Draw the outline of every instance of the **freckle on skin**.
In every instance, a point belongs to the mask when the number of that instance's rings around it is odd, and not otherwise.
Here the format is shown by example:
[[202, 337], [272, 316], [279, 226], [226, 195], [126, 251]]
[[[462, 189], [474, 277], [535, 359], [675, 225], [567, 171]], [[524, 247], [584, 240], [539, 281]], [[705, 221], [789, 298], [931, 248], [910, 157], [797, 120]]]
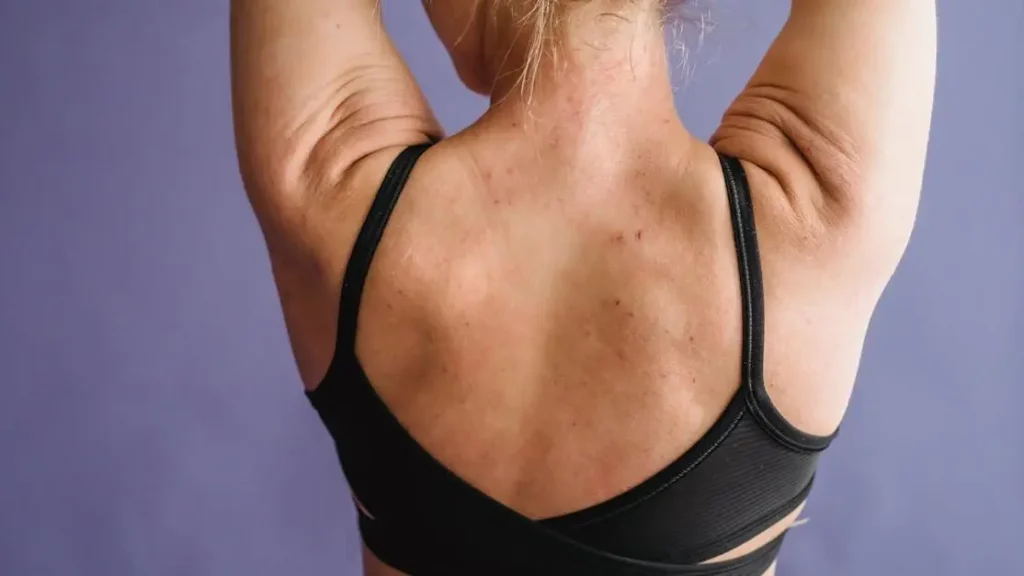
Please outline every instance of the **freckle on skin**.
[[639, 242], [642, 238], [643, 231], [642, 230], [638, 230], [635, 235], [635, 239]]

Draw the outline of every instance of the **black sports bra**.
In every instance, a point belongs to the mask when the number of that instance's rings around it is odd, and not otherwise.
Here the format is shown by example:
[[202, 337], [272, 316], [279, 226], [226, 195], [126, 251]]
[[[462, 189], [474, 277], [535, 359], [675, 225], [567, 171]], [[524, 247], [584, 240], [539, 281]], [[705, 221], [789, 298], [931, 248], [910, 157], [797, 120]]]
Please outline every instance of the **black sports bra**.
[[658, 576], [761, 576], [776, 559], [784, 534], [757, 550], [730, 561], [702, 564], [750, 540], [794, 511], [809, 496], [819, 455], [835, 436], [813, 436], [795, 429], [772, 405], [763, 382], [763, 290], [752, 203], [743, 167], [737, 160], [722, 156], [740, 272], [743, 311], [742, 384], [711, 429], [676, 461], [635, 488], [587, 509], [550, 519], [533, 520], [513, 511], [464, 481], [427, 453], [393, 416], [370, 384], [355, 354], [357, 319], [365, 279], [388, 219], [418, 158], [430, 145], [406, 148], [394, 161], [379, 190], [356, 241], [344, 276], [335, 356], [322, 384], [308, 396], [333, 438], [346, 477], [359, 502], [359, 524], [364, 543], [382, 562], [413, 576], [545, 575]]

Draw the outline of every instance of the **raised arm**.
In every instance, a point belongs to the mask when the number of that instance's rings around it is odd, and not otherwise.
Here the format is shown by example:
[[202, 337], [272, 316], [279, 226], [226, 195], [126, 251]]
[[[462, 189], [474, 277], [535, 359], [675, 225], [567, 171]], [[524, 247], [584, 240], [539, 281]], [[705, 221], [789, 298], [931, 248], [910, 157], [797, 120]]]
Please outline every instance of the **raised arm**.
[[233, 98], [239, 162], [246, 188], [262, 221], [278, 221], [306, 205], [311, 197], [336, 188], [350, 169], [362, 159], [380, 150], [422, 142], [441, 131], [412, 77], [383, 28], [378, 0], [231, 0], [231, 45]]
[[[936, 0], [793, 0], [789, 19], [750, 82], [726, 114], [712, 142], [717, 149], [748, 161], [782, 192], [796, 220], [822, 233], [839, 229], [833, 236], [862, 243], [875, 256], [886, 259], [885, 251], [901, 254], [913, 224], [922, 180], [932, 107], [936, 58]], [[848, 241], [843, 250], [856, 250]]]

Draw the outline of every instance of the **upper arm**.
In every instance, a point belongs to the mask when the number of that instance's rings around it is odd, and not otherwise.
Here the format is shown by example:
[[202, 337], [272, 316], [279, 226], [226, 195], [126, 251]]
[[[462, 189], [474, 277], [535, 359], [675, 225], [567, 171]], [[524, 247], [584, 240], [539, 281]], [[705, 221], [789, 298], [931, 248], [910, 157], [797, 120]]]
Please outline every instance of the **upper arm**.
[[902, 253], [913, 223], [922, 180], [933, 99], [936, 50], [935, 0], [793, 0], [789, 19], [747, 86], [728, 110], [712, 142], [719, 151], [740, 157], [765, 173], [777, 187], [796, 221], [812, 224], [817, 231], [842, 230], [837, 236], [880, 250]]
[[290, 209], [303, 207], [310, 196], [334, 190], [355, 163], [379, 150], [418, 143], [441, 132], [415, 82], [383, 28], [378, 0], [231, 0], [231, 46], [233, 103], [238, 157], [245, 186], [262, 220], [280, 220]]

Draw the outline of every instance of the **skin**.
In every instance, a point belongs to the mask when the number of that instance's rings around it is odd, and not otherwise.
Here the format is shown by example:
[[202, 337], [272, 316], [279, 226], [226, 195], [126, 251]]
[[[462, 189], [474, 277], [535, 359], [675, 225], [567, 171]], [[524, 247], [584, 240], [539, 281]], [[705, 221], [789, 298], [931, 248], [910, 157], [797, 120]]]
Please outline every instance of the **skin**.
[[[422, 158], [401, 198], [373, 264], [362, 303], [357, 354], [379, 394], [416, 439], [450, 469], [501, 502], [533, 518], [554, 516], [589, 506], [634, 486], [678, 457], [706, 432], [737, 389], [740, 377], [741, 315], [737, 265], [717, 150], [742, 159], [752, 186], [765, 281], [766, 337], [765, 375], [772, 400], [786, 418], [810, 434], [833, 432], [847, 407], [870, 317], [911, 236], [920, 192], [934, 91], [936, 19], [934, 0], [793, 0], [790, 19], [709, 143], [693, 138], [678, 117], [656, 10], [650, 3], [603, 0], [571, 3], [556, 33], [559, 58], [544, 57], [528, 93], [517, 82], [529, 48], [513, 10], [528, 1], [434, 0], [425, 7], [467, 87], [490, 96], [493, 105], [475, 125], [440, 142]], [[402, 148], [443, 132], [386, 33], [374, 0], [236, 0], [232, 2], [232, 51], [235, 122], [241, 172], [267, 244], [299, 373], [308, 390], [320, 384], [333, 354], [341, 278], [357, 231], [388, 166]], [[791, 525], [799, 512], [723, 558], [750, 551]], [[366, 552], [367, 575], [397, 574]]]

